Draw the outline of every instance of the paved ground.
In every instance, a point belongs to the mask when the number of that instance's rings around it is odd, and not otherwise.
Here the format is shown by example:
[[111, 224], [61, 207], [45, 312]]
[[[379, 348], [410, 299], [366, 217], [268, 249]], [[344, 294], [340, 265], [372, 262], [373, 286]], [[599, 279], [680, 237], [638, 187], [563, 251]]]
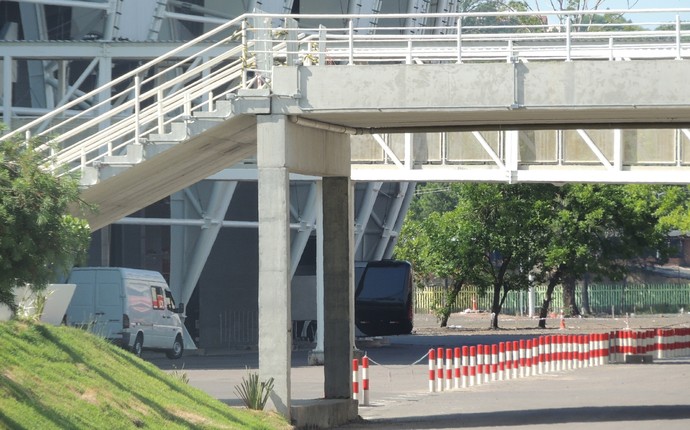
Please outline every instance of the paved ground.
[[670, 360], [662, 363], [642, 365], [614, 365], [574, 370], [508, 381], [501, 381], [467, 389], [437, 393], [428, 393], [418, 390], [387, 398], [375, 399], [370, 407], [360, 407], [360, 415], [367, 421], [341, 427], [348, 430], [363, 429], [438, 429], [511, 427], [517, 429], [549, 428], [566, 429], [638, 429], [661, 428], [666, 430], [690, 428], [690, 395], [688, 388], [690, 373], [690, 360]]
[[[690, 315], [629, 316], [625, 318], [597, 318], [565, 319], [566, 330], [559, 329], [560, 319], [549, 319], [546, 329], [536, 329], [536, 319], [506, 316], [500, 319], [501, 331], [488, 331], [489, 316], [485, 314], [453, 314], [447, 328], [438, 328], [435, 318], [429, 315], [416, 315], [414, 335], [393, 337], [382, 342], [362, 342], [358, 345], [376, 362], [370, 369], [371, 389], [371, 406], [360, 406], [361, 422], [342, 427], [347, 430], [364, 429], [437, 429], [510, 427], [530, 429], [556, 425], [558, 429], [640, 429], [661, 426], [665, 429], [690, 429], [690, 360], [669, 360], [648, 365], [613, 365], [559, 372], [522, 379], [497, 382], [461, 390], [438, 393], [428, 393], [428, 367], [423, 355], [429, 347], [484, 343], [550, 334], [601, 332], [627, 328], [658, 328], [690, 326]], [[196, 357], [190, 354], [181, 361], [168, 360], [159, 355], [148, 358], [163, 369], [183, 368], [193, 385], [233, 406], [241, 405], [233, 389], [247, 373], [247, 368], [256, 369], [258, 362], [257, 351], [215, 351], [216, 355]], [[323, 368], [306, 366], [307, 348], [293, 352], [292, 389], [293, 401], [323, 397]]]

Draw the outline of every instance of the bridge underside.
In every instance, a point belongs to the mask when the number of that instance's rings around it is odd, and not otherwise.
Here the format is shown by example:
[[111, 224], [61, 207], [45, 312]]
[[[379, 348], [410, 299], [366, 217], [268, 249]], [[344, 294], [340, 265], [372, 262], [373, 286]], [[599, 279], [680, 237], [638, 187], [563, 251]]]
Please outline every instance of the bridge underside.
[[84, 200], [99, 207], [97, 212], [85, 214], [93, 231], [108, 225], [134, 212], [204, 179], [249, 157], [256, 154], [256, 118], [252, 116], [235, 116], [181, 143], [175, 143], [169, 148], [139, 164], [125, 167], [123, 171], [93, 185], [83, 191], [81, 195]]

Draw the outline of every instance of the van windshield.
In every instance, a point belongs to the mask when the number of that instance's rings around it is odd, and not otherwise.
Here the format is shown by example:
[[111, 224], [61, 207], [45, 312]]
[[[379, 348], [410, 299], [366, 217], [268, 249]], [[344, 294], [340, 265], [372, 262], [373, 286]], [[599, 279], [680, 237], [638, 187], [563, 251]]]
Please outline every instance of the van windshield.
[[369, 266], [364, 273], [362, 280], [363, 285], [358, 295], [358, 299], [403, 299], [402, 295], [405, 291], [408, 271], [407, 265], [397, 265], [395, 266], [387, 266], [381, 267]]

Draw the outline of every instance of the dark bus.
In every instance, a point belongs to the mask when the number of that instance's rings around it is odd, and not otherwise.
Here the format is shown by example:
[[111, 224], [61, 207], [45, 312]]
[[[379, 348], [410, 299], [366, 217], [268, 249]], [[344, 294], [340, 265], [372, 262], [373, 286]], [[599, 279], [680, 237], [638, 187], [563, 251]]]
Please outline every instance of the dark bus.
[[412, 331], [414, 313], [412, 267], [409, 262], [398, 260], [369, 261], [362, 272], [357, 284], [355, 295], [355, 322], [358, 329], [367, 336], [382, 336], [408, 334]]

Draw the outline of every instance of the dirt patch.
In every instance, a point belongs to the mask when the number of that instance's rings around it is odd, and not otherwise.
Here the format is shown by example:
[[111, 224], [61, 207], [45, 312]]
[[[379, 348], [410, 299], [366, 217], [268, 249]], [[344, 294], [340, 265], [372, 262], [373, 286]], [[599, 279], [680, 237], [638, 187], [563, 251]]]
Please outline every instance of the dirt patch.
[[[546, 318], [546, 329], [538, 329], [538, 318], [534, 317], [506, 315], [499, 316], [499, 331], [517, 334], [554, 334], [554, 332], [565, 332], [575, 334], [605, 332], [626, 329], [645, 329], [690, 327], [690, 313], [677, 314], [629, 315], [618, 317], [595, 316], [570, 318], [563, 318], [563, 328], [561, 328], [561, 318]], [[491, 317], [489, 313], [477, 312], [453, 313], [449, 319], [447, 327], [441, 328], [436, 317], [430, 314], [416, 314], [414, 322], [416, 334], [437, 335], [461, 334], [466, 335], [480, 334], [485, 335], [497, 332], [489, 329]]]

